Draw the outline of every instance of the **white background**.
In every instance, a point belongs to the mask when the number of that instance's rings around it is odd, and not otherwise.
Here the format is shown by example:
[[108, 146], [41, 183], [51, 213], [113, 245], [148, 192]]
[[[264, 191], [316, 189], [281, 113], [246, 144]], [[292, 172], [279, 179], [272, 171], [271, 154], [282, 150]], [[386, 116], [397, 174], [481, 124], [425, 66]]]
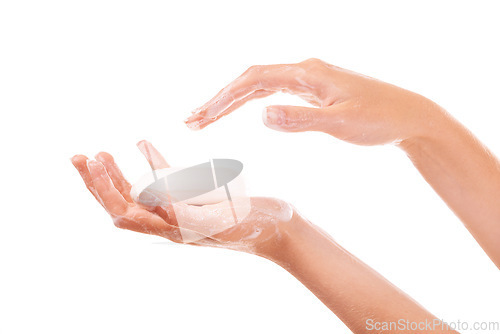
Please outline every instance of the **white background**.
[[493, 152], [500, 153], [499, 47], [500, 22], [494, 1], [419, 2], [414, 5], [400, 1], [353, 2], [315, 1], [98, 1], [1, 1], [0, 6], [0, 94], [2, 162], [1, 168], [0, 297], [0, 333], [225, 333], [284, 332], [347, 333], [347, 328], [311, 293], [283, 269], [256, 256], [223, 250], [173, 245], [159, 238], [117, 229], [87, 190], [68, 159], [79, 152], [91, 156], [103, 149], [113, 154], [131, 182], [149, 170], [134, 143], [143, 138], [152, 141], [165, 155], [171, 164], [184, 166], [219, 157], [241, 159], [252, 195], [274, 196], [290, 202], [344, 246], [445, 321], [500, 321], [500, 274], [464, 227], [421, 177], [401, 150], [393, 147], [357, 147], [317, 133], [286, 134], [272, 131], [261, 124], [261, 110], [268, 104], [305, 104], [297, 98], [283, 95], [252, 102], [201, 132], [191, 132], [181, 121], [250, 65], [296, 62], [313, 57], [416, 91], [438, 102], [473, 131]]

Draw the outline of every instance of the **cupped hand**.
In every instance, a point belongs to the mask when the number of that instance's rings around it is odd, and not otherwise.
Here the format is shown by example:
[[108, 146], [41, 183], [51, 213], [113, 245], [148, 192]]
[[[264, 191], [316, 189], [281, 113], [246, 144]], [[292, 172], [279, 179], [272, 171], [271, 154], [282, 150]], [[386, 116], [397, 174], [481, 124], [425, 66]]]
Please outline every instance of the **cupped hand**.
[[[223, 209], [229, 206], [224, 202], [212, 205], [198, 206], [184, 205], [181, 210], [173, 210], [171, 206], [159, 207], [149, 207], [134, 201], [130, 194], [131, 185], [125, 178], [112, 157], [109, 153], [102, 152], [96, 155], [96, 160], [91, 160], [82, 155], [77, 155], [72, 158], [72, 162], [80, 174], [88, 189], [109, 214], [117, 227], [133, 231], [161, 236], [178, 243], [183, 243], [182, 232], [183, 227], [179, 227], [178, 220], [189, 221], [189, 226], [194, 226], [208, 222], [212, 223], [232, 218], [225, 215], [231, 215], [230, 211]], [[250, 198], [250, 213], [239, 223], [219, 233], [198, 240], [192, 244], [234, 249], [247, 252], [270, 258], [278, 251], [280, 241], [283, 234], [296, 215], [292, 206], [280, 200], [269, 198]], [[137, 144], [146, 158], [153, 169], [169, 168], [168, 163], [149, 142], [142, 141]]]
[[348, 142], [363, 145], [398, 143], [407, 139], [424, 135], [427, 131], [431, 131], [436, 118], [442, 114], [442, 110], [433, 102], [419, 95], [387, 83], [329, 64], [317, 59], [311, 59], [295, 64], [264, 65], [251, 67], [203, 106], [195, 110], [185, 123], [192, 129], [201, 129], [232, 112], [250, 100], [265, 97], [277, 92], [284, 92], [297, 95], [310, 103], [315, 107], [287, 106], [270, 106], [265, 109], [263, 116], [264, 123], [270, 128], [288, 132], [311, 131], [321, 131]]

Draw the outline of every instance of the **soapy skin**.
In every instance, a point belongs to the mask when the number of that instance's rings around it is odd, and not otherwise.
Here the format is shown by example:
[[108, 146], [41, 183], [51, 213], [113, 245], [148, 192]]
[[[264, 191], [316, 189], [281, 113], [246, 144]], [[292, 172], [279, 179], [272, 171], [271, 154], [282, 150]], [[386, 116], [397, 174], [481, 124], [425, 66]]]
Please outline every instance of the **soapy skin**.
[[268, 106], [263, 113], [263, 121], [269, 128], [284, 132], [317, 131], [323, 132], [345, 141], [360, 145], [392, 144], [404, 150], [424, 178], [435, 190], [460, 219], [494, 263], [500, 268], [500, 161], [474, 135], [437, 104], [420, 95], [381, 81], [332, 65], [317, 59], [310, 59], [300, 63], [292, 64], [253, 66], [222, 90], [212, 99], [203, 106], [195, 110], [185, 123], [192, 129], [201, 129], [234, 111], [240, 106], [252, 99], [266, 96], [280, 91], [298, 95], [316, 107], [280, 106]]
[[[226, 248], [251, 253], [271, 260], [289, 272], [307, 287], [355, 333], [374, 333], [366, 327], [368, 319], [377, 323], [405, 319], [412, 323], [437, 323], [436, 328], [429, 331], [425, 329], [419, 333], [456, 333], [444, 325], [434, 316], [404, 293], [339, 245], [327, 234], [301, 216], [293, 206], [280, 200], [271, 198], [251, 198], [251, 212], [242, 222], [220, 233], [195, 242], [194, 245]], [[179, 214], [183, 215], [182, 219], [192, 221], [193, 226], [210, 221], [215, 224], [233, 218], [226, 203], [197, 207], [185, 205], [184, 210], [173, 210], [168, 207], [147, 207], [133, 201], [130, 195], [131, 186], [126, 180], [110, 154], [103, 152], [96, 155], [96, 160], [90, 160], [82, 155], [77, 155], [72, 158], [72, 162], [80, 174], [88, 189], [109, 214], [117, 227], [138, 232], [157, 235], [178, 243], [182, 242], [180, 229], [176, 221]], [[153, 169], [167, 168], [169, 165], [150, 143], [143, 141], [137, 144]], [[413, 333], [413, 330], [398, 330], [390, 333]]]
[[[110, 215], [117, 227], [138, 232], [157, 235], [178, 243], [183, 242], [177, 221], [192, 222], [193, 231], [197, 232], [196, 225], [206, 226], [224, 224], [234, 220], [230, 207], [227, 201], [211, 205], [195, 206], [178, 203], [175, 212], [171, 206], [159, 207], [150, 207], [134, 202], [130, 195], [131, 185], [124, 177], [111, 155], [105, 151], [96, 155], [96, 160], [90, 160], [82, 155], [77, 155], [72, 158], [72, 162], [80, 174], [89, 190]], [[238, 224], [220, 233], [208, 237], [195, 243], [197, 245], [207, 245], [217, 247], [222, 247], [254, 253], [265, 257], [274, 246], [277, 233], [280, 225], [290, 223], [294, 214], [292, 206], [280, 200], [269, 198], [250, 198], [251, 210], [249, 215]], [[168, 163], [149, 142], [142, 141], [137, 144], [153, 169], [169, 168]], [[238, 199], [235, 199], [233, 204], [238, 207]], [[176, 215], [182, 214], [182, 218]]]
[[[326, 63], [316, 59], [311, 59], [298, 64], [259, 66], [252, 67], [192, 115], [186, 122], [192, 129], [201, 129], [233, 111], [251, 99], [264, 97], [280, 91], [299, 95], [316, 107], [274, 106], [268, 107], [263, 114], [264, 123], [270, 128], [286, 132], [309, 131], [321, 131], [348, 142], [363, 145], [393, 144], [404, 150], [425, 178], [463, 222], [493, 261], [500, 267], [500, 164], [497, 158], [466, 129], [438, 105], [419, 95], [394, 86]], [[455, 333], [407, 295], [339, 245], [328, 235], [301, 216], [294, 207], [280, 200], [269, 198], [251, 198], [252, 213], [241, 223], [213, 236], [197, 241], [196, 245], [220, 247], [252, 253], [269, 259], [287, 270], [307, 287], [355, 333]], [[90, 191], [109, 213], [118, 227], [165, 237], [175, 242], [182, 242], [175, 214], [170, 207], [145, 207], [132, 201], [129, 185], [108, 153], [99, 153], [94, 162], [81, 155], [72, 159]], [[195, 227], [197, 223], [224, 221], [227, 217], [226, 203], [212, 206], [196, 207], [188, 206], [182, 211], [183, 219], [190, 219]], [[396, 322], [401, 319], [413, 324], [438, 323], [432, 330], [424, 326], [418, 330], [368, 330], [367, 322]], [[143, 142], [138, 144], [153, 169], [168, 167], [167, 163], [149, 143]]]
[[420, 124], [426, 121], [434, 105], [431, 101], [426, 100], [419, 95], [369, 77], [352, 72], [326, 63], [316, 59], [310, 59], [297, 64], [264, 65], [251, 67], [203, 106], [195, 110], [192, 115], [185, 121], [188, 127], [195, 130], [203, 128], [235, 110], [250, 100], [267, 96], [277, 92], [283, 92], [297, 95], [312, 104], [315, 108], [288, 106], [268, 106], [263, 114], [263, 121], [268, 127], [281, 131], [323, 131], [343, 140], [356, 144], [369, 145], [396, 143], [408, 138], [419, 135]]

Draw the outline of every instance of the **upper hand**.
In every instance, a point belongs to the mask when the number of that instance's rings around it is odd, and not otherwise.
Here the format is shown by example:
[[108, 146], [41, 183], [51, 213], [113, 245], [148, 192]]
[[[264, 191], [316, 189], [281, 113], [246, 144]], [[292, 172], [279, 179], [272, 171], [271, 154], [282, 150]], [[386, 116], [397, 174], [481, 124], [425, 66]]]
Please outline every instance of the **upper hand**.
[[201, 129], [233, 111], [252, 99], [265, 97], [279, 91], [298, 95], [316, 107], [282, 106], [268, 106], [264, 112], [263, 119], [265, 124], [272, 129], [289, 132], [306, 131], [322, 131], [345, 141], [362, 145], [397, 143], [413, 137], [421, 136], [433, 123], [433, 119], [440, 108], [429, 100], [419, 95], [387, 83], [334, 66], [317, 59], [311, 59], [295, 64], [288, 64], [253, 66], [222, 90], [213, 98], [203, 106], [195, 110], [185, 123], [192, 129]]

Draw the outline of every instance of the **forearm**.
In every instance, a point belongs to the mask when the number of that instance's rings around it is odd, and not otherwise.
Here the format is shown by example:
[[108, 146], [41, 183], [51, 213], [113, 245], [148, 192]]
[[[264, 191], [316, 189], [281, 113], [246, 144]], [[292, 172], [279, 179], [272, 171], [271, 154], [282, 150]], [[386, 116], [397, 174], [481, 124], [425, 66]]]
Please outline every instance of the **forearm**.
[[[301, 218], [295, 217], [294, 221], [287, 228], [281, 241], [283, 249], [272, 259], [277, 263], [292, 274], [310, 290], [348, 326], [355, 333], [375, 333], [380, 331], [370, 327], [377, 323], [395, 323], [399, 321], [415, 323], [432, 323], [436, 324], [435, 330], [428, 333], [445, 333], [437, 322], [436, 318], [403, 292], [389, 282], [375, 271], [338, 245], [333, 239], [313, 225]], [[398, 333], [405, 332], [401, 327], [386, 333]]]
[[471, 133], [462, 125], [443, 110], [437, 107], [435, 117], [427, 126], [420, 136], [403, 141], [400, 145], [426, 180], [435, 190], [462, 221], [471, 233], [495, 264], [500, 268], [500, 164], [497, 158]]

